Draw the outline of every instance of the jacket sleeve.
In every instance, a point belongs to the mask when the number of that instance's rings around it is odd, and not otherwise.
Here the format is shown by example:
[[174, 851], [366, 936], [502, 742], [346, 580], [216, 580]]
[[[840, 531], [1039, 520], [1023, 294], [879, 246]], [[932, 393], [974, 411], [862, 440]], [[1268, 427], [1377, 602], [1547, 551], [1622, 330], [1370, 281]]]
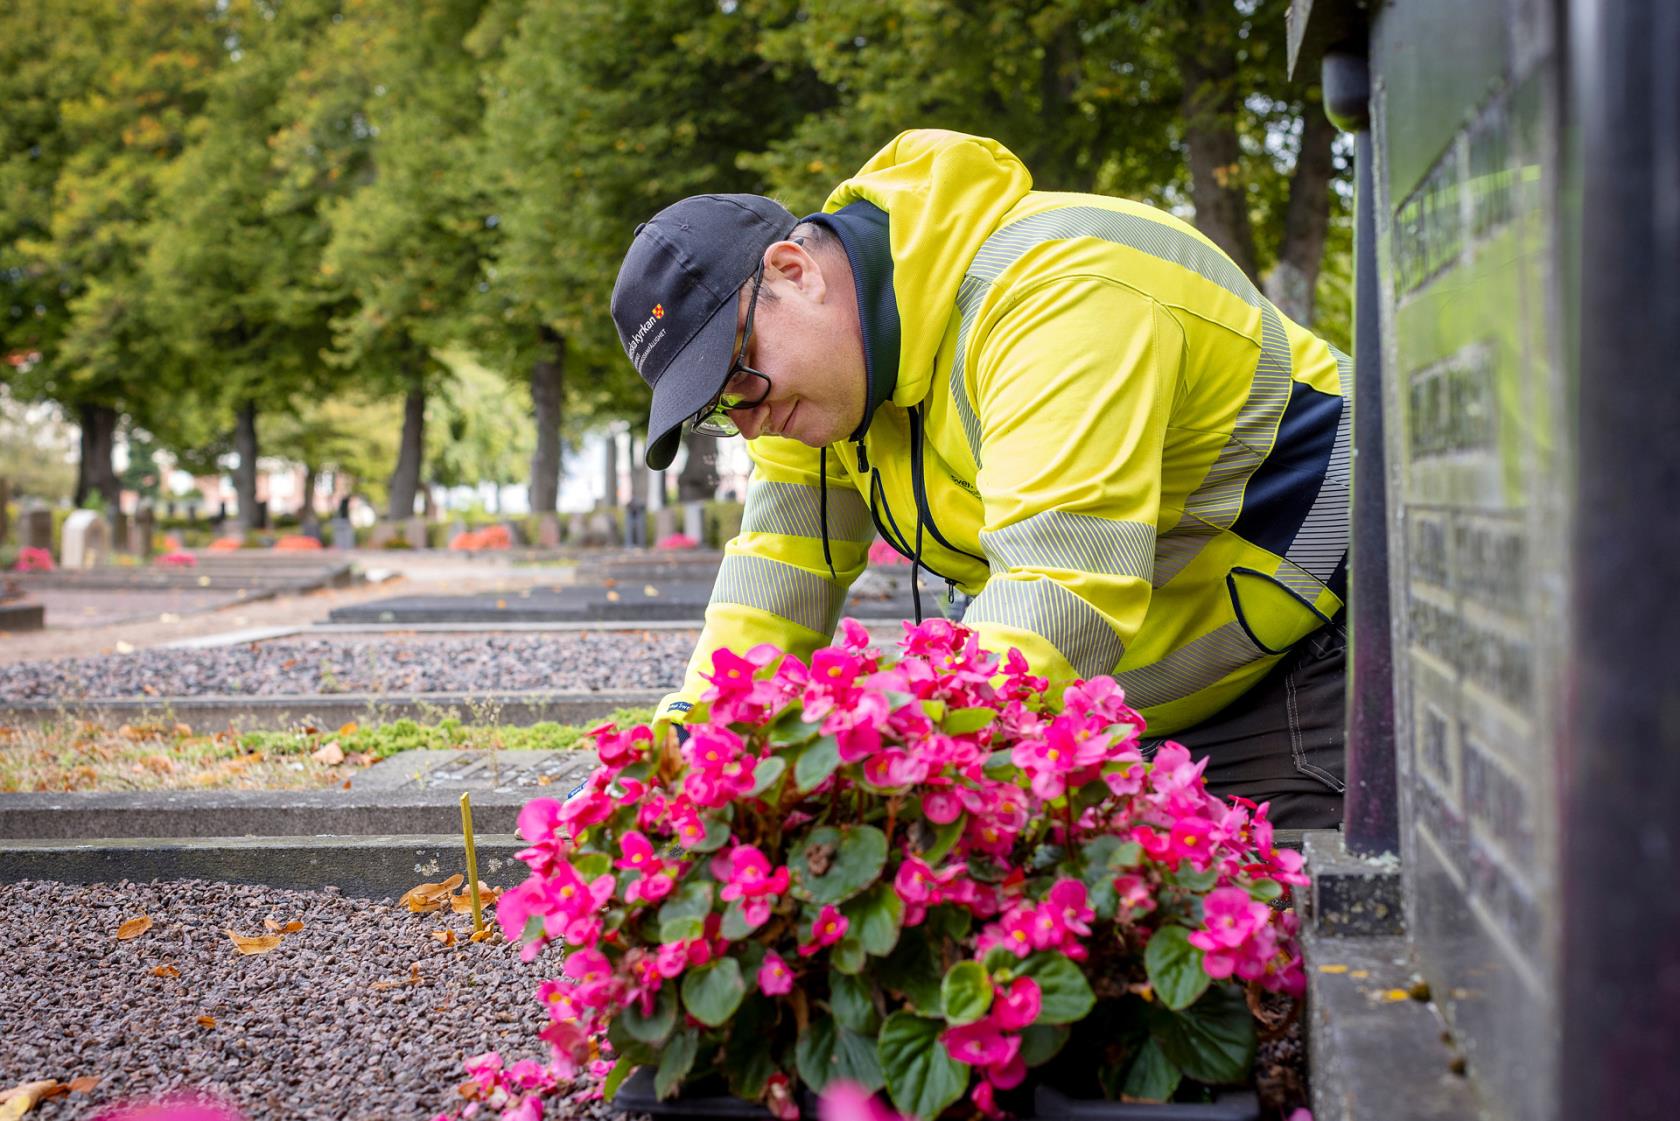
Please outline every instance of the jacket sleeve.
[[831, 640], [850, 585], [864, 569], [873, 529], [867, 506], [844, 471], [836, 450], [828, 453], [827, 530], [832, 571], [824, 554], [819, 451], [787, 439], [762, 437], [747, 445], [755, 467], [747, 491], [741, 531], [727, 546], [707, 610], [705, 625], [680, 690], [663, 699], [655, 716], [681, 722], [710, 685], [702, 675], [711, 672], [713, 652], [725, 648], [741, 653], [766, 641], [805, 658]]
[[1159, 303], [1118, 282], [1090, 275], [1047, 280], [1007, 298], [981, 325], [971, 351], [969, 384], [980, 423], [982, 463], [977, 482], [985, 504], [980, 540], [991, 571], [987, 584], [964, 616], [989, 650], [1021, 649], [1036, 672], [1054, 679], [1111, 674], [1141, 625], [1150, 602], [1166, 425], [1180, 380], [1184, 342], [1181, 326]]

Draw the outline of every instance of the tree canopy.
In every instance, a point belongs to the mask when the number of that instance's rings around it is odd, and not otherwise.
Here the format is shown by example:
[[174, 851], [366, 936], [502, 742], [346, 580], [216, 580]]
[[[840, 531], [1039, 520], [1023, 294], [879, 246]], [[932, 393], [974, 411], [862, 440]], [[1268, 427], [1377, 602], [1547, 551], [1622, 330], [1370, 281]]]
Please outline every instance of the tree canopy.
[[[763, 191], [802, 213], [901, 129], [934, 125], [996, 136], [1023, 157], [1040, 187], [1136, 196], [1190, 217], [1259, 280], [1287, 312], [1347, 341], [1348, 168], [1310, 88], [1284, 75], [1284, 0], [665, 0], [12, 0], [0, 19], [0, 356], [0, 376], [15, 401], [53, 401], [84, 427], [82, 486], [113, 493], [109, 441], [122, 426], [189, 460], [239, 450], [242, 491], [259, 449], [321, 469], [348, 464], [401, 515], [421, 484], [529, 478], [536, 508], [553, 508], [563, 438], [618, 419], [643, 424], [648, 393], [621, 356], [606, 310], [614, 276], [636, 224], [675, 199], [702, 191]], [[359, 455], [345, 451], [367, 409], [385, 409], [386, 430]], [[489, 392], [483, 377], [497, 376], [514, 396]]]

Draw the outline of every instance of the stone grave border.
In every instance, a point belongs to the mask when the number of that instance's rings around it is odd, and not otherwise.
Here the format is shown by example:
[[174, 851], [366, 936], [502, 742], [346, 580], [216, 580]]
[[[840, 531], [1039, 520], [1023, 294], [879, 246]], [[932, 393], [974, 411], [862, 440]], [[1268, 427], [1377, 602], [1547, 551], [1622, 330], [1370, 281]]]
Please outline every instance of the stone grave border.
[[196, 729], [273, 730], [302, 725], [332, 728], [349, 722], [444, 719], [451, 716], [462, 720], [524, 727], [543, 722], [574, 723], [594, 719], [617, 708], [653, 707], [668, 691], [564, 692], [540, 691], [417, 693], [359, 693], [264, 696], [230, 695], [101, 699], [52, 702], [21, 702], [0, 707], [0, 722], [34, 727], [62, 720], [84, 720], [112, 726], [163, 721], [187, 723]]

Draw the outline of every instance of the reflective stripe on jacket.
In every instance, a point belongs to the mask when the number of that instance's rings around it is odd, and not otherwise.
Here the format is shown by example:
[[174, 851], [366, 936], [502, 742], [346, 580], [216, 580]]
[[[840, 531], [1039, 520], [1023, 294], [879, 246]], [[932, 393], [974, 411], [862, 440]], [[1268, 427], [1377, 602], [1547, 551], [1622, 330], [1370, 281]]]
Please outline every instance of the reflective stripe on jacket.
[[[1113, 673], [1156, 734], [1170, 734], [1215, 713], [1259, 680], [1289, 647], [1336, 615], [1344, 593], [1347, 536], [1351, 361], [1279, 313], [1225, 254], [1188, 225], [1155, 208], [1107, 197], [1031, 191], [1026, 169], [997, 142], [940, 131], [902, 134], [829, 198], [828, 213], [862, 201], [886, 212], [901, 342], [891, 399], [877, 410], [862, 441], [820, 450], [768, 436], [749, 445], [755, 464], [740, 535], [730, 542], [683, 689], [662, 703], [661, 713], [681, 713], [704, 692], [713, 650], [772, 643], [805, 656], [829, 639], [876, 527], [902, 552], [913, 552], [920, 520], [922, 565], [973, 598], [964, 618], [990, 650], [1020, 647], [1036, 671], [1053, 679]], [[828, 559], [820, 509], [826, 500]]]

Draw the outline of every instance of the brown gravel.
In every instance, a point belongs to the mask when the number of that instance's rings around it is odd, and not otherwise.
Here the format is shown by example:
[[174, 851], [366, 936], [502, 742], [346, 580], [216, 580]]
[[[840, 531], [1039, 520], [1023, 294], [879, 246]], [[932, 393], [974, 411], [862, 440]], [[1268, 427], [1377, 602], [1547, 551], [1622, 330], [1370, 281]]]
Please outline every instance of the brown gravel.
[[[358, 1118], [425, 1119], [457, 1105], [464, 1056], [496, 1048], [509, 1060], [541, 1056], [536, 1032], [545, 1020], [532, 992], [552, 963], [520, 963], [516, 949], [503, 941], [469, 943], [470, 917], [407, 913], [393, 902], [344, 899], [332, 888], [311, 892], [189, 881], [73, 886], [36, 881], [0, 886], [0, 925], [5, 967], [0, 969], [0, 1089], [39, 1079], [101, 1078], [94, 1091], [45, 1102], [28, 1116], [46, 1121], [86, 1117], [111, 1104], [200, 1088], [238, 1107], [248, 1121]], [[265, 919], [304, 924], [269, 953], [241, 955], [224, 930], [263, 936]], [[149, 915], [151, 928], [125, 941], [115, 936], [127, 919]], [[454, 947], [444, 947], [431, 932], [448, 927], [458, 934]], [[571, 1109], [573, 1118], [601, 1111], [598, 1105]]]

